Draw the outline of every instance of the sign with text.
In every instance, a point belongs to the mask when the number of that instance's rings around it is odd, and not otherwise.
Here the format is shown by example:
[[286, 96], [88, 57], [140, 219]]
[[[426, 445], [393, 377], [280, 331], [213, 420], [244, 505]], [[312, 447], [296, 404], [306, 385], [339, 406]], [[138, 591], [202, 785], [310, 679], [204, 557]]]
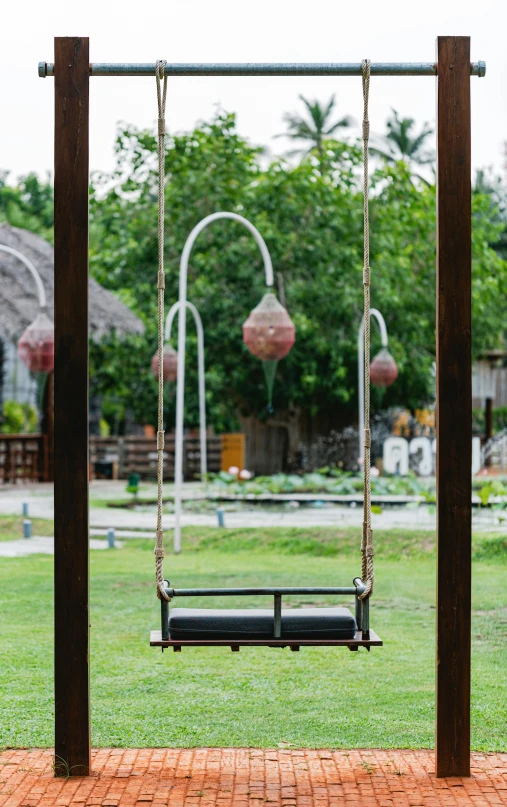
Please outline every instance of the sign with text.
[[[410, 469], [420, 476], [430, 476], [435, 474], [436, 440], [425, 437], [416, 437], [410, 440], [400, 436], [392, 436], [383, 443], [383, 468], [386, 473], [407, 476]], [[479, 437], [472, 437], [472, 475], [477, 474], [481, 467], [481, 446]]]

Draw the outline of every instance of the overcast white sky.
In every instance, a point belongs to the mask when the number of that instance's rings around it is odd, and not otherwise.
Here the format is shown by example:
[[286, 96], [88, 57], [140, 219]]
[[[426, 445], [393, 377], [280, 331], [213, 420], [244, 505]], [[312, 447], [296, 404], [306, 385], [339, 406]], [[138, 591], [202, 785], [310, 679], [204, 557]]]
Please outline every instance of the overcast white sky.
[[[53, 61], [53, 36], [57, 35], [89, 35], [92, 62], [147, 62], [162, 58], [172, 62], [285, 61], [315, 62], [320, 61], [433, 61], [436, 35], [472, 35], [472, 59], [487, 62], [487, 77], [472, 79], [473, 168], [492, 165], [503, 171], [503, 142], [507, 139], [506, 0], [361, 0], [253, 0], [160, 0], [150, 3], [136, 0], [26, 0], [3, 0], [0, 33], [0, 168], [11, 170], [11, 179], [32, 170], [42, 173], [52, 168], [53, 108], [53, 80], [37, 78], [37, 61]], [[298, 108], [297, 94], [327, 100], [332, 93], [337, 94], [338, 112], [360, 118], [362, 104], [360, 78], [183, 78], [169, 80], [167, 112], [168, 129], [173, 132], [191, 127], [200, 119], [208, 119], [217, 103], [237, 113], [239, 130], [253, 142], [281, 152], [286, 144], [271, 137], [284, 129], [282, 114]], [[141, 126], [153, 126], [156, 116], [155, 80], [148, 78], [94, 78], [91, 83], [91, 170], [109, 170], [113, 165], [113, 146], [117, 122], [123, 120]], [[434, 120], [434, 82], [432, 78], [373, 78], [370, 92], [372, 132], [382, 132], [390, 106], [421, 122]]]

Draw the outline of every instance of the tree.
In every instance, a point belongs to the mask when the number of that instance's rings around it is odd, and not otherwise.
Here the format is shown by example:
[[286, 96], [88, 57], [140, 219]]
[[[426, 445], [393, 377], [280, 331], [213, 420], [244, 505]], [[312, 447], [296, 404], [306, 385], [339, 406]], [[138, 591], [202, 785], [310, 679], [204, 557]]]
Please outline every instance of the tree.
[[317, 100], [310, 101], [300, 95], [300, 99], [306, 107], [307, 118], [293, 113], [286, 113], [282, 119], [288, 124], [288, 132], [276, 136], [279, 137], [287, 137], [292, 140], [303, 141], [307, 144], [291, 151], [289, 155], [301, 154], [305, 156], [316, 151], [320, 161], [323, 161], [325, 153], [324, 142], [335, 135], [339, 129], [347, 128], [352, 124], [352, 120], [348, 115], [331, 124], [331, 120], [335, 106], [335, 95], [331, 96], [326, 106]]
[[8, 172], [0, 170], [0, 221], [5, 221], [11, 225], [37, 233], [47, 240], [52, 241], [53, 231], [53, 189], [48, 177], [44, 183], [33, 173], [20, 178], [17, 184], [12, 186], [7, 183]]
[[[363, 210], [360, 180], [361, 144], [326, 140], [324, 164], [306, 159], [294, 167], [277, 158], [266, 166], [258, 151], [237, 134], [234, 116], [219, 111], [212, 120], [166, 141], [166, 311], [177, 298], [179, 261], [186, 238], [196, 223], [209, 213], [225, 209], [243, 214], [257, 226], [267, 242], [297, 332], [294, 350], [278, 365], [273, 404], [278, 413], [294, 406], [337, 429], [354, 421], [357, 410], [357, 334], [362, 312]], [[90, 391], [105, 398], [107, 418], [131, 408], [137, 422], [156, 423], [157, 393], [149, 365], [157, 343], [157, 142], [153, 132], [126, 127], [117, 136], [117, 168], [112, 175], [94, 179], [90, 202], [90, 269], [95, 278], [133, 308], [146, 324], [146, 335], [119, 340], [115, 334], [91, 346]], [[374, 389], [373, 407], [401, 405], [416, 409], [433, 398], [431, 366], [435, 356], [435, 187], [414, 182], [409, 165], [402, 161], [384, 163], [371, 175], [371, 237], [372, 303], [386, 318], [391, 350], [400, 368], [399, 378], [382, 399]], [[265, 290], [262, 260], [250, 234], [234, 221], [217, 221], [200, 235], [191, 254], [187, 296], [201, 312], [205, 333], [207, 404], [209, 422], [218, 432], [236, 429], [238, 412], [265, 418], [267, 400], [262, 364], [243, 346], [240, 327]], [[473, 353], [503, 346], [507, 295], [507, 264], [491, 246], [501, 242], [505, 228], [493, 195], [478, 188], [473, 195]], [[185, 424], [196, 426], [198, 418], [196, 336], [189, 322]], [[174, 424], [174, 387], [167, 386], [165, 423]], [[373, 354], [381, 347], [377, 329], [372, 327]]]
[[504, 181], [499, 177], [494, 175], [491, 169], [478, 169], [473, 187], [474, 194], [482, 196], [489, 199], [490, 211], [490, 221], [497, 226], [498, 238], [490, 244], [503, 259], [507, 259], [507, 189]]
[[[362, 156], [360, 145], [328, 140], [325, 167], [306, 161], [293, 167], [278, 159], [261, 169], [258, 152], [237, 135], [234, 116], [219, 113], [212, 121], [169, 141], [166, 156], [166, 309], [177, 299], [179, 257], [189, 231], [204, 215], [223, 209], [241, 212], [257, 226], [267, 242], [277, 276], [282, 275], [287, 306], [297, 328], [296, 344], [288, 357], [279, 364], [274, 393], [274, 407], [278, 412], [294, 405], [339, 427], [353, 421], [357, 408], [357, 332], [362, 312], [362, 194], [358, 179]], [[147, 324], [147, 336], [132, 348], [113, 355], [114, 346], [91, 348], [101, 352], [92, 384], [98, 393], [111, 394], [121, 386], [121, 398], [143, 421], [155, 423], [156, 393], [148, 366], [156, 346], [157, 204], [155, 163], [156, 141], [152, 133], [125, 129], [118, 139], [117, 187], [111, 189], [111, 176], [95, 191], [91, 205], [91, 269], [97, 279], [131, 304]], [[400, 367], [399, 381], [385, 393], [381, 406], [400, 404], [414, 408], [432, 399], [431, 367], [435, 354], [435, 187], [414, 185], [408, 164], [401, 161], [380, 167], [372, 176], [371, 219], [372, 302], [386, 317], [391, 349]], [[198, 308], [204, 320], [209, 421], [219, 431], [237, 428], [237, 412], [266, 418], [266, 393], [261, 363], [248, 353], [241, 340], [241, 324], [265, 291], [262, 263], [255, 243], [241, 225], [221, 220], [203, 232], [195, 244], [190, 263], [188, 297]], [[502, 339], [507, 285], [507, 264], [491, 249], [503, 228], [492, 221], [490, 198], [474, 193], [473, 303], [475, 352]], [[185, 423], [197, 425], [198, 410], [194, 331], [189, 325]], [[174, 402], [167, 396], [167, 422], [174, 422]], [[373, 354], [381, 346], [373, 329]]]
[[[391, 163], [401, 160], [412, 166], [433, 165], [435, 160], [434, 152], [426, 148], [427, 139], [433, 134], [433, 130], [428, 123], [424, 123], [419, 133], [414, 133], [415, 122], [414, 118], [401, 118], [396, 110], [392, 109], [392, 113], [386, 123], [387, 134], [382, 138], [384, 146], [380, 147], [371, 146], [370, 152]], [[420, 178], [427, 182], [424, 178], [416, 174]]]

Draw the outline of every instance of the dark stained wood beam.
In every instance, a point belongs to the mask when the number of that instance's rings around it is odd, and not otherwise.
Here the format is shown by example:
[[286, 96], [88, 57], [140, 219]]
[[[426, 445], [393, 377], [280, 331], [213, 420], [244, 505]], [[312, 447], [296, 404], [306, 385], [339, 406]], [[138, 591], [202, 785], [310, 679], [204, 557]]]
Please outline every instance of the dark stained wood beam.
[[44, 481], [54, 481], [54, 373], [52, 370], [47, 376], [43, 397], [41, 430], [46, 439], [45, 444], [45, 455], [44, 460], [45, 474]]
[[[485, 443], [487, 443], [492, 439], [493, 435], [493, 425], [494, 421], [493, 404], [493, 398], [486, 398], [485, 403]], [[485, 458], [485, 466], [491, 466], [492, 462], [492, 458], [491, 453]]]
[[470, 37], [438, 37], [437, 42], [437, 293], [436, 299], [437, 325], [437, 620], [436, 655], [436, 774], [440, 777], [470, 776], [470, 661], [471, 639], [471, 423], [471, 165], [470, 100]]
[[55, 775], [87, 775], [90, 771], [89, 628], [88, 424], [88, 246], [89, 116], [89, 45], [87, 37], [57, 37], [55, 41], [55, 218], [54, 231], [55, 291], [54, 450], [55, 556], [54, 571], [55, 593]]

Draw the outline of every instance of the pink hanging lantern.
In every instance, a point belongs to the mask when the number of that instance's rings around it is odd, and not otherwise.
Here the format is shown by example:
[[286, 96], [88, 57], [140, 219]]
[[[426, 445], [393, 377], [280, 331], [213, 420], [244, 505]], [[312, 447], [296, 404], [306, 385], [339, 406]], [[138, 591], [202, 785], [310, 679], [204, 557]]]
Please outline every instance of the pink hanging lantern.
[[18, 354], [26, 366], [33, 372], [39, 372], [48, 373], [54, 368], [54, 328], [53, 324], [47, 315], [42, 310], [37, 316], [33, 323], [29, 325], [22, 335], [18, 343]]
[[268, 292], [264, 296], [258, 306], [254, 308], [243, 325], [243, 340], [249, 351], [262, 360], [278, 360], [283, 358], [288, 354], [295, 342], [295, 327], [287, 311], [278, 301], [274, 293]]
[[[163, 351], [163, 378], [164, 382], [172, 382], [176, 380], [177, 376], [177, 365], [178, 355], [170, 343], [165, 343]], [[159, 367], [158, 354], [158, 350], [152, 358], [151, 367], [152, 372], [155, 377], [158, 378]]]
[[387, 348], [383, 348], [375, 357], [372, 361], [370, 367], [370, 378], [373, 385], [385, 388], [394, 383], [398, 375], [398, 371], [397, 364]]

